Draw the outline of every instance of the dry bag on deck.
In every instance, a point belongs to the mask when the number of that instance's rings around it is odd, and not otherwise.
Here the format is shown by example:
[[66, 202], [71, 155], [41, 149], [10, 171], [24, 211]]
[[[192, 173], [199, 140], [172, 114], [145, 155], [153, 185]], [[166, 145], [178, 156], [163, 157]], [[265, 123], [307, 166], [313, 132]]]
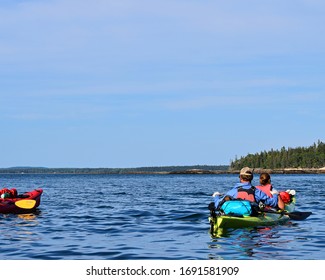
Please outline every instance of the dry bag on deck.
[[223, 213], [224, 211], [224, 214], [234, 216], [250, 216], [252, 213], [252, 206], [250, 202], [251, 201], [243, 200], [228, 200], [230, 201], [225, 201], [220, 208]]

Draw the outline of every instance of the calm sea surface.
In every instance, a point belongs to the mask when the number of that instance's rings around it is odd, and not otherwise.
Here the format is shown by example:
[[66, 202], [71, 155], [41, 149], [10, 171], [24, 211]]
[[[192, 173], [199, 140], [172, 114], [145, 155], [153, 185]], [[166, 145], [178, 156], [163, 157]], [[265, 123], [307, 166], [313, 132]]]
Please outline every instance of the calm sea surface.
[[[214, 237], [209, 234], [208, 211], [207, 206], [212, 200], [211, 194], [215, 191], [225, 191], [238, 181], [237, 175], [30, 175], [26, 174], [14, 175], [0, 175], [0, 187], [16, 188], [20, 193], [42, 187], [44, 191], [39, 209], [35, 214], [13, 215], [0, 214], [0, 228], [1, 242], [0, 259], [23, 260], [69, 260], [126, 260], [146, 259], [171, 260], [204, 260], [213, 259], [236, 260], [253, 260], [257, 259], [272, 260], [325, 260], [325, 254], [325, 175], [272, 175], [272, 183], [277, 190], [293, 189], [297, 191], [296, 211], [312, 211], [313, 215], [303, 221], [290, 221], [286, 224], [265, 228], [254, 228], [233, 230], [222, 237]], [[257, 184], [257, 174], [252, 183]]]

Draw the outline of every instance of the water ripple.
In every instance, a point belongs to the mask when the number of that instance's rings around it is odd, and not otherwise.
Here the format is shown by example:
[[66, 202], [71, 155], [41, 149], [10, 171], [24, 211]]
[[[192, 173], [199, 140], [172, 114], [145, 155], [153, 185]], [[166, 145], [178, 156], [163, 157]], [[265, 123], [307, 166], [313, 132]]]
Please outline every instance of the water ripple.
[[225, 191], [236, 182], [237, 176], [228, 175], [117, 175], [1, 175], [0, 184], [15, 187], [21, 192], [28, 191], [35, 186], [44, 188], [44, 192], [41, 205], [38, 211], [32, 214], [16, 215], [1, 215], [0, 224], [0, 233], [3, 238], [0, 254], [2, 259], [42, 259], [46, 260], [65, 259], [167, 259], [216, 259], [324, 259], [325, 229], [324, 222], [325, 205], [324, 200], [315, 200], [315, 196], [324, 197], [323, 187], [325, 182], [325, 175], [273, 175], [273, 184], [297, 189], [297, 211], [313, 211], [312, 215], [304, 221], [290, 221], [286, 224], [277, 226], [229, 230], [216, 238], [209, 233], [208, 212], [207, 206], [211, 201], [211, 194], [215, 191]]

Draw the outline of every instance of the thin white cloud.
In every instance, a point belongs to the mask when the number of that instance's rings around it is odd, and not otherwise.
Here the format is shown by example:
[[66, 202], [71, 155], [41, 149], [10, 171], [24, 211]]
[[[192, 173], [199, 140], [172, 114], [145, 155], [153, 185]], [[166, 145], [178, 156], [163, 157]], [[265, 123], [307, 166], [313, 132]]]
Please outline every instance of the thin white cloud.
[[[304, 112], [309, 111], [313, 111], [321, 104], [325, 104], [324, 94], [318, 92], [300, 91], [296, 91], [289, 93], [281, 91], [273, 91], [272, 93], [264, 92], [262, 88], [258, 93], [253, 93], [246, 90], [242, 92], [238, 89], [238, 93], [216, 93], [213, 95], [205, 95], [204, 93], [195, 95], [190, 95], [182, 97], [177, 97], [174, 99], [170, 99], [167, 101], [162, 101], [162, 106], [169, 110], [176, 111], [196, 110], [213, 109], [223, 109], [232, 111], [232, 110], [240, 108], [250, 108], [253, 110], [258, 110], [263, 108], [265, 110], [269, 109], [273, 111], [280, 108], [290, 108], [293, 106], [298, 109], [302, 107]], [[264, 102], [266, 104], [261, 107]]]
[[13, 109], [2, 110], [1, 117], [2, 119], [24, 121], [70, 121], [74, 120], [76, 121], [91, 120], [89, 119], [95, 120], [112, 115], [112, 113], [117, 110], [112, 106], [98, 105], [79, 102], [76, 104], [65, 105], [61, 105], [57, 103], [53, 103], [49, 104], [48, 103], [38, 102], [40, 103], [38, 107], [34, 105], [30, 107], [22, 108], [18, 111]]
[[[113, 1], [80, 1], [71, 0], [67, 1], [30, 1], [22, 2], [13, 9], [0, 8], [0, 30], [4, 33], [7, 42], [0, 47], [8, 52], [13, 47], [22, 46], [16, 52], [19, 58], [32, 53], [36, 58], [52, 54], [54, 60], [58, 58], [70, 56], [80, 58], [81, 52], [87, 52], [84, 57], [88, 59], [92, 57], [89, 53], [98, 51], [102, 53], [107, 49], [107, 57], [124, 54], [129, 59], [135, 59], [137, 55], [142, 58], [146, 56], [158, 59], [158, 54], [162, 54], [164, 60], [168, 54], [175, 56], [171, 48], [175, 48], [177, 56], [182, 56], [181, 48], [187, 54], [186, 49], [197, 50], [201, 47], [210, 51], [208, 44], [218, 52], [227, 53], [227, 47], [231, 51], [235, 48], [241, 52], [261, 52], [261, 46], [270, 51], [273, 47], [274, 51], [288, 50], [289, 46], [285, 42], [300, 43], [295, 45], [295, 49], [303, 48], [306, 44], [310, 46], [307, 40], [322, 44], [314, 47], [320, 49], [324, 44], [324, 39], [312, 37], [303, 31], [307, 30], [314, 35], [321, 30], [323, 19], [320, 13], [319, 18], [305, 13], [303, 2], [298, 3], [291, 1], [284, 3], [280, 1], [273, 2], [247, 1], [241, 3], [237, 1], [207, 1], [203, 3], [196, 1], [151, 1], [145, 0], [133, 1], [129, 0]], [[192, 41], [193, 36], [197, 37], [196, 43]], [[294, 6], [290, 13], [286, 10]]]

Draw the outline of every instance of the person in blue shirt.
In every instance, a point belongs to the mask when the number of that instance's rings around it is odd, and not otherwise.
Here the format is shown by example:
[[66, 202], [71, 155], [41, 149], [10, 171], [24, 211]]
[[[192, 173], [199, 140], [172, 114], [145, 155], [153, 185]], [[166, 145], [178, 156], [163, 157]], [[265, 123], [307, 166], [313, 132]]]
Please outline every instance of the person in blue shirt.
[[223, 202], [230, 199], [241, 199], [248, 200], [252, 202], [256, 202], [258, 204], [262, 203], [266, 206], [283, 210], [284, 208], [284, 204], [277, 191], [272, 192], [273, 197], [270, 197], [262, 191], [252, 186], [251, 182], [253, 178], [253, 172], [249, 167], [245, 167], [240, 170], [239, 179], [240, 177], [240, 182], [238, 183], [230, 190], [223, 196], [218, 192], [213, 193], [215, 208], [220, 207]]

